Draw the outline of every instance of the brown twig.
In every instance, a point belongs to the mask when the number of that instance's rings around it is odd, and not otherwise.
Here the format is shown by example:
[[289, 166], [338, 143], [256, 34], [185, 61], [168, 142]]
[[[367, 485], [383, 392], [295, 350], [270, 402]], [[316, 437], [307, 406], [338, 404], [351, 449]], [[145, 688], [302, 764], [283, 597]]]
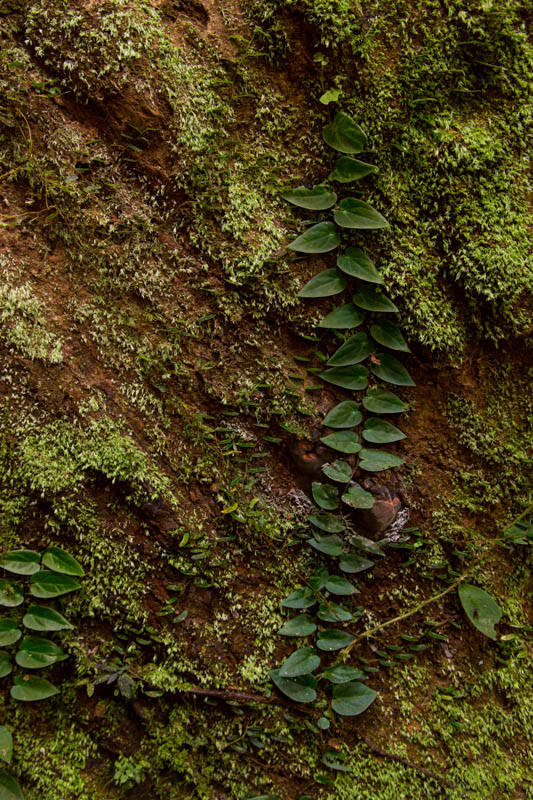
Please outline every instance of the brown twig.
[[258, 695], [244, 692], [229, 690], [223, 690], [205, 689], [198, 687], [181, 688], [177, 691], [184, 693], [200, 696], [212, 697], [220, 700], [229, 701], [255, 702], [266, 703], [276, 702], [274, 698], [269, 698], [263, 695]]

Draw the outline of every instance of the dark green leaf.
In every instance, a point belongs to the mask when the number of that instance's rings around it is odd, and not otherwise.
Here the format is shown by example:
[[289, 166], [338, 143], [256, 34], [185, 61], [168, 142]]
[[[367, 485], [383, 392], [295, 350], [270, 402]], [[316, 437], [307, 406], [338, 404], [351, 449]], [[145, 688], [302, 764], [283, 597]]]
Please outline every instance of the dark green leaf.
[[318, 634], [317, 641], [317, 647], [324, 651], [333, 651], [342, 649], [351, 643], [355, 639], [352, 635], [344, 631], [332, 629], [327, 631], [322, 631]]
[[0, 678], [4, 677], [11, 673], [13, 667], [11, 661], [10, 656], [4, 652], [0, 652]]
[[18, 782], [10, 775], [2, 770], [0, 770], [0, 800], [24, 800], [24, 796]]
[[382, 548], [380, 542], [376, 542], [360, 534], [350, 533], [350, 543], [355, 545], [359, 549], [365, 552], [369, 552], [378, 556], [384, 557], [385, 553]]
[[410, 352], [409, 348], [399, 328], [395, 325], [386, 319], [382, 319], [377, 323], [373, 324], [370, 329], [371, 336], [379, 343], [388, 348], [406, 352]]
[[300, 588], [291, 593], [281, 604], [283, 608], [290, 608], [301, 609], [313, 606], [317, 601], [314, 593], [309, 587], [303, 587], [305, 588]]
[[0, 606], [15, 607], [19, 605], [23, 602], [24, 598], [22, 587], [17, 583], [15, 583], [6, 579], [0, 579]]
[[312, 547], [318, 551], [330, 556], [340, 556], [343, 550], [343, 541], [336, 535], [332, 535], [328, 536], [312, 537], [307, 540]]
[[377, 312], [397, 312], [398, 309], [392, 302], [383, 292], [380, 287], [363, 285], [355, 292], [352, 298], [354, 304], [366, 310]]
[[373, 508], [374, 502], [373, 495], [369, 492], [365, 491], [362, 487], [355, 485], [350, 485], [342, 496], [342, 501], [353, 508], [369, 509]]
[[351, 336], [344, 343], [327, 362], [328, 366], [336, 366], [336, 367], [353, 365], [359, 363], [369, 356], [374, 351], [374, 346], [365, 333], [361, 332]]
[[55, 631], [67, 629], [73, 629], [73, 627], [61, 614], [54, 610], [40, 605], [31, 605], [28, 609], [22, 621], [24, 626], [32, 630], [41, 631]]
[[285, 200], [299, 207], [311, 210], [325, 210], [333, 206], [337, 199], [337, 195], [323, 186], [316, 186], [311, 189], [302, 186], [295, 189], [282, 193], [281, 197]]
[[353, 401], [343, 401], [334, 407], [327, 415], [322, 423], [324, 427], [339, 428], [350, 428], [360, 424], [362, 416], [357, 403]]
[[353, 119], [343, 112], [337, 112], [333, 122], [323, 128], [323, 137], [325, 142], [334, 149], [343, 153], [352, 154], [356, 154], [364, 150], [367, 142], [367, 137], [359, 126]]
[[359, 326], [364, 318], [364, 314], [351, 303], [336, 309], [329, 314], [319, 323], [319, 327], [325, 328], [342, 329], [346, 329]]
[[304, 647], [295, 650], [279, 669], [279, 675], [283, 678], [292, 678], [311, 673], [320, 666], [321, 660], [312, 647]]
[[22, 634], [18, 627], [17, 622], [11, 619], [0, 619], [0, 647], [8, 646], [18, 641]]
[[81, 565], [78, 561], [65, 551], [58, 547], [49, 546], [43, 555], [43, 565], [56, 572], [69, 575], [81, 577], [85, 574]]
[[401, 413], [408, 410], [408, 405], [401, 400], [398, 396], [386, 390], [378, 388], [370, 388], [363, 400], [363, 404], [366, 409], [372, 413], [391, 414]]
[[348, 665], [338, 665], [336, 666], [330, 667], [324, 670], [323, 676], [332, 683], [337, 684], [341, 684], [353, 681], [361, 681], [365, 680], [367, 676], [363, 672]]
[[65, 660], [68, 656], [64, 651], [53, 642], [42, 637], [34, 636], [28, 636], [21, 641], [15, 657], [16, 663], [20, 666], [26, 669], [38, 669], [47, 667], [55, 663]]
[[341, 156], [337, 161], [334, 169], [329, 176], [329, 180], [333, 180], [342, 183], [347, 183], [364, 178], [369, 174], [379, 172], [378, 168], [374, 166], [353, 158], [346, 156]]
[[349, 481], [353, 472], [353, 467], [348, 462], [341, 460], [336, 460], [336, 461], [323, 465], [322, 470], [325, 475], [336, 482], [345, 483]]
[[286, 247], [298, 252], [309, 253], [321, 253], [330, 251], [334, 249], [340, 244], [341, 238], [334, 223], [330, 222], [321, 222], [309, 228]]
[[390, 443], [404, 439], [406, 435], [392, 424], [378, 418], [371, 417], [365, 420], [363, 434], [363, 438], [368, 442], [381, 444]]
[[371, 365], [372, 372], [378, 377], [390, 383], [397, 385], [414, 386], [414, 382], [406, 369], [397, 358], [387, 353], [379, 353], [375, 355]]
[[344, 228], [355, 229], [366, 229], [370, 230], [388, 228], [389, 224], [383, 216], [371, 206], [363, 201], [356, 198], [346, 198], [339, 203], [338, 209], [334, 211], [334, 220], [337, 225]]
[[317, 680], [311, 675], [305, 675], [295, 679], [282, 678], [279, 674], [280, 670], [271, 670], [270, 675], [273, 682], [280, 691], [294, 701], [305, 703], [313, 702], [316, 698], [317, 694], [316, 690]]
[[32, 576], [30, 586], [30, 594], [35, 597], [40, 598], [49, 598], [59, 596], [66, 593], [80, 589], [80, 583], [68, 575], [58, 574], [47, 570], [43, 570]]
[[322, 763], [329, 768], [338, 771], [347, 772], [351, 772], [351, 767], [347, 767], [341, 759], [345, 758], [343, 752], [337, 752], [333, 750], [328, 750], [323, 754], [322, 759]]
[[460, 584], [458, 590], [459, 598], [463, 608], [468, 617], [474, 626], [486, 636], [493, 639], [497, 639], [497, 633], [494, 626], [498, 623], [502, 616], [503, 612], [499, 606], [487, 592], [475, 586], [468, 584]]
[[346, 287], [347, 283], [346, 279], [339, 270], [333, 268], [324, 270], [312, 278], [303, 288], [298, 294], [299, 297], [308, 298], [315, 298], [331, 296], [342, 292]]
[[348, 716], [357, 715], [365, 711], [376, 698], [377, 693], [362, 683], [357, 682], [348, 682], [334, 687], [332, 698], [332, 707], [335, 712], [341, 715]]
[[317, 626], [310, 615], [304, 614], [296, 617], [286, 622], [279, 631], [279, 635], [290, 636], [308, 636], [315, 632]]
[[6, 552], [0, 560], [0, 566], [8, 571], [18, 574], [25, 575], [31, 575], [40, 570], [40, 561], [41, 557], [39, 553], [31, 550], [20, 549]]
[[317, 615], [320, 620], [327, 622], [345, 622], [353, 620], [353, 616], [349, 610], [342, 606], [330, 601], [327, 603], [321, 603], [317, 612]]
[[333, 594], [341, 596], [347, 596], [358, 593], [358, 589], [349, 581], [345, 578], [341, 576], [329, 576], [328, 580], [326, 584], [326, 589]]
[[352, 454], [359, 452], [361, 448], [358, 435], [351, 431], [343, 431], [345, 430], [332, 433], [320, 438], [320, 440], [329, 447], [343, 453]]
[[360, 458], [359, 467], [367, 471], [375, 472], [384, 470], [399, 466], [404, 463], [402, 458], [388, 452], [374, 449], [363, 449], [360, 453]]
[[58, 694], [59, 690], [51, 683], [46, 679], [35, 676], [24, 675], [15, 677], [13, 686], [10, 693], [12, 698], [21, 701], [35, 701], [45, 699]]
[[319, 377], [335, 385], [346, 389], [355, 390], [361, 390], [366, 388], [368, 384], [368, 369], [360, 365], [346, 367], [336, 367], [319, 373]]
[[342, 518], [329, 514], [313, 514], [308, 517], [309, 522], [316, 527], [329, 533], [341, 533], [344, 529], [344, 524]]
[[343, 556], [339, 563], [339, 568], [343, 571], [348, 573], [355, 574], [364, 571], [373, 567], [375, 562], [369, 560], [355, 553], [351, 553]]
[[317, 569], [309, 579], [310, 587], [316, 592], [320, 591], [326, 584], [329, 577], [328, 570], [324, 567]]
[[[8, 728], [4, 726], [0, 726], [0, 760], [10, 763], [12, 759], [13, 745], [12, 735]], [[1, 797], [1, 789], [0, 791], [0, 799]]]
[[371, 283], [382, 284], [383, 280], [376, 269], [373, 262], [365, 252], [360, 247], [348, 247], [344, 253], [339, 255], [337, 259], [337, 266], [344, 272], [349, 275]]
[[335, 510], [339, 504], [338, 490], [334, 487], [328, 484], [312, 482], [312, 492], [315, 502], [322, 508], [326, 510]]

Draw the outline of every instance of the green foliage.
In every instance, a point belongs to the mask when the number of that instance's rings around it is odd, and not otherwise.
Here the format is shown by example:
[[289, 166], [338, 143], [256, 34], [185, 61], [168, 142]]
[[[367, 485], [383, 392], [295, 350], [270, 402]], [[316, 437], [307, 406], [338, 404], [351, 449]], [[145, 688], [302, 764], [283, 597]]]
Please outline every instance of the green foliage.
[[494, 626], [498, 623], [502, 616], [502, 610], [489, 594], [485, 591], [477, 587], [470, 584], [462, 583], [458, 589], [459, 598], [465, 612], [474, 626], [486, 636], [493, 639], [497, 638], [497, 634]]

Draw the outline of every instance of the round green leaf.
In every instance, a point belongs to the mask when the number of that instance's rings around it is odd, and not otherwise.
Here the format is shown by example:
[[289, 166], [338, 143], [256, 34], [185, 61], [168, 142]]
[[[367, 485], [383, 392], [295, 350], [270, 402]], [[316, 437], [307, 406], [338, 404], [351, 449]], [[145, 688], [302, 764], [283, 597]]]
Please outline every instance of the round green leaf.
[[343, 112], [337, 112], [333, 122], [323, 128], [323, 137], [325, 142], [334, 149], [340, 152], [350, 154], [356, 154], [364, 150], [367, 142], [367, 137], [357, 123], [349, 116]]
[[0, 679], [10, 674], [13, 668], [10, 657], [6, 652], [0, 652]]
[[46, 699], [59, 693], [59, 690], [51, 683], [47, 680], [36, 676], [24, 675], [15, 677], [13, 686], [10, 693], [12, 698], [17, 700], [30, 702], [39, 700]]
[[323, 186], [316, 186], [311, 189], [302, 186], [295, 189], [282, 193], [281, 197], [285, 200], [299, 207], [311, 210], [325, 210], [333, 206], [337, 199], [337, 195]]
[[359, 467], [367, 471], [375, 472], [384, 470], [399, 466], [404, 463], [403, 459], [393, 454], [384, 451], [373, 449], [362, 449], [360, 453], [360, 458]]
[[363, 201], [355, 198], [346, 198], [340, 202], [338, 208], [334, 213], [334, 220], [337, 225], [344, 228], [355, 229], [375, 229], [388, 228], [389, 224], [383, 216], [371, 206]]
[[341, 576], [329, 576], [326, 585], [326, 589], [333, 594], [343, 596], [347, 596], [358, 593], [358, 589], [350, 582], [345, 578]]
[[389, 414], [396, 414], [408, 410], [408, 405], [401, 400], [398, 396], [386, 390], [378, 388], [372, 389], [371, 387], [363, 399], [363, 404], [366, 409], [372, 413]]
[[373, 324], [370, 329], [371, 336], [379, 343], [388, 348], [406, 352], [410, 352], [409, 348], [399, 328], [395, 325], [386, 319], [382, 319], [377, 323]]
[[309, 522], [316, 527], [329, 533], [341, 533], [344, 529], [344, 524], [342, 518], [329, 514], [313, 514], [308, 517]]
[[361, 448], [358, 435], [351, 431], [343, 431], [345, 430], [332, 433], [320, 438], [323, 443], [332, 448], [341, 452], [351, 454], [359, 452]]
[[342, 496], [342, 501], [353, 508], [366, 509], [373, 508], [374, 502], [374, 498], [372, 494], [361, 487], [356, 485], [350, 485]]
[[317, 727], [322, 730], [328, 730], [330, 726], [330, 722], [328, 719], [324, 717], [320, 717], [317, 721]]
[[281, 604], [284, 608], [304, 609], [313, 606], [317, 601], [314, 593], [308, 586], [303, 588], [300, 588], [291, 593]]
[[353, 467], [348, 462], [341, 460], [337, 460], [333, 462], [323, 465], [322, 470], [327, 477], [337, 482], [344, 483], [349, 481], [353, 472]]
[[287, 247], [297, 252], [310, 253], [321, 253], [330, 251], [334, 249], [340, 244], [341, 238], [334, 223], [330, 222], [321, 222], [311, 227], [290, 243]]
[[39, 553], [31, 550], [20, 549], [6, 552], [0, 560], [0, 566], [6, 570], [17, 574], [26, 575], [31, 575], [40, 570], [40, 561], [41, 557]]
[[18, 782], [10, 775], [2, 770], [0, 770], [0, 800], [24, 800], [24, 796]]
[[379, 172], [378, 168], [374, 166], [348, 156], [341, 156], [337, 161], [334, 169], [329, 176], [329, 180], [333, 180], [342, 183], [347, 183], [362, 179], [369, 174]]
[[364, 314], [351, 303], [336, 309], [329, 314], [319, 323], [319, 327], [332, 329], [346, 329], [356, 327], [361, 324], [364, 318]]
[[463, 608], [469, 619], [476, 628], [486, 636], [493, 639], [497, 639], [497, 633], [494, 626], [498, 623], [503, 614], [501, 608], [487, 592], [477, 587], [470, 584], [460, 584], [458, 590], [459, 598]]
[[326, 510], [334, 510], [339, 506], [338, 490], [334, 487], [328, 484], [313, 482], [312, 485], [312, 490], [313, 498], [320, 507]]
[[61, 614], [54, 610], [43, 606], [31, 604], [22, 620], [24, 626], [32, 630], [41, 631], [55, 631], [67, 629], [73, 629], [73, 627]]
[[321, 603], [317, 612], [318, 618], [326, 622], [345, 622], [353, 620], [353, 616], [348, 609], [329, 600], [327, 603]]
[[324, 427], [339, 428], [350, 428], [360, 424], [362, 419], [362, 415], [356, 402], [352, 401], [343, 401], [334, 407], [327, 415], [323, 421]]
[[332, 683], [337, 684], [341, 684], [353, 681], [361, 681], [365, 680], [367, 676], [364, 673], [357, 669], [348, 665], [341, 664], [336, 666], [330, 667], [323, 671], [323, 676]]
[[310, 635], [316, 631], [316, 625], [310, 615], [304, 614], [296, 617], [286, 622], [279, 631], [279, 635], [290, 636], [298, 636], [298, 637]]
[[361, 332], [351, 336], [344, 343], [327, 362], [328, 366], [333, 366], [337, 367], [353, 365], [359, 363], [369, 356], [374, 351], [374, 346], [365, 333]]
[[354, 636], [344, 631], [332, 629], [327, 631], [322, 631], [318, 634], [317, 641], [317, 647], [324, 651], [333, 651], [342, 649], [348, 645], [354, 640]]
[[384, 293], [380, 287], [363, 285], [355, 292], [352, 298], [354, 304], [366, 310], [377, 312], [398, 312], [398, 309]]
[[339, 563], [339, 568], [343, 571], [351, 574], [355, 574], [364, 571], [373, 567], [375, 562], [369, 560], [357, 554], [351, 553], [343, 556]]
[[339, 270], [332, 268], [323, 271], [312, 278], [302, 289], [298, 294], [299, 297], [308, 298], [314, 298], [331, 296], [342, 292], [346, 287], [347, 283], [346, 279]]
[[12, 735], [8, 728], [4, 726], [0, 726], [0, 760], [10, 764], [12, 759], [13, 745]]
[[306, 703], [313, 702], [316, 698], [317, 694], [316, 690], [317, 682], [315, 678], [311, 675], [305, 675], [294, 679], [284, 678], [279, 675], [280, 670], [271, 670], [270, 675], [273, 682], [280, 691], [292, 700], [296, 702]]
[[356, 681], [340, 684], [333, 689], [332, 700], [332, 707], [335, 712], [344, 716], [350, 716], [357, 715], [366, 710], [377, 697], [377, 693], [362, 683]]
[[408, 372], [398, 359], [390, 354], [386, 353], [377, 353], [371, 363], [371, 370], [376, 376], [390, 383], [397, 385], [414, 386], [415, 384]]
[[18, 627], [18, 623], [13, 620], [9, 619], [0, 619], [0, 647], [8, 646], [18, 641], [22, 634]]
[[335, 385], [346, 389], [355, 390], [361, 390], [366, 388], [368, 384], [368, 369], [360, 365], [346, 367], [336, 367], [319, 373], [319, 377]]
[[343, 550], [343, 541], [336, 535], [326, 536], [312, 537], [307, 540], [312, 547], [318, 551], [330, 556], [338, 556], [342, 554]]
[[337, 266], [344, 272], [349, 275], [371, 283], [382, 284], [383, 280], [376, 269], [373, 262], [365, 252], [360, 247], [348, 247], [344, 253], [339, 255], [337, 259]]
[[49, 598], [58, 596], [80, 589], [80, 583], [69, 576], [45, 570], [41, 571], [32, 576], [30, 586], [30, 594], [35, 597], [40, 598]]
[[74, 576], [82, 577], [85, 573], [80, 563], [68, 553], [59, 547], [49, 546], [43, 555], [42, 561], [43, 565], [56, 572]]
[[38, 669], [50, 666], [55, 663], [65, 660], [69, 656], [64, 651], [53, 642], [42, 637], [34, 636], [29, 636], [22, 639], [15, 657], [16, 663], [20, 666], [26, 669]]
[[395, 426], [378, 418], [372, 417], [365, 420], [364, 427], [362, 434], [363, 438], [368, 442], [382, 444], [390, 443], [404, 439], [407, 436]]
[[6, 579], [0, 579], [0, 606], [13, 607], [19, 606], [23, 602], [24, 598], [22, 587], [18, 584]]
[[292, 678], [311, 673], [320, 666], [321, 661], [320, 657], [315, 652], [313, 647], [304, 647], [296, 650], [291, 655], [283, 664], [278, 671], [281, 678]]

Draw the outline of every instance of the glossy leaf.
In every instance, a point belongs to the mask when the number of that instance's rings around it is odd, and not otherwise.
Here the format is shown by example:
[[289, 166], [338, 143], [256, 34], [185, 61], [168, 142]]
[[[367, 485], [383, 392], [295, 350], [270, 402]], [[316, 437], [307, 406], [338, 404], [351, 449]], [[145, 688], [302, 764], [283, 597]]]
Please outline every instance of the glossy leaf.
[[80, 583], [71, 577], [63, 574], [59, 574], [47, 570], [43, 570], [32, 576], [30, 586], [30, 594], [35, 597], [40, 598], [50, 598], [62, 595], [80, 589]]
[[334, 149], [340, 152], [350, 154], [356, 154], [364, 150], [368, 139], [358, 124], [349, 116], [343, 112], [337, 112], [333, 122], [323, 128], [323, 137], [325, 142]]
[[29, 636], [22, 639], [15, 657], [16, 663], [20, 666], [26, 669], [38, 669], [48, 667], [55, 663], [65, 660], [68, 656], [64, 651], [53, 642], [45, 638], [36, 636]]
[[80, 577], [84, 576], [84, 571], [80, 563], [68, 553], [59, 547], [49, 546], [43, 555], [42, 562], [44, 566], [56, 572], [68, 575]]
[[292, 678], [311, 673], [320, 666], [321, 661], [320, 656], [317, 655], [313, 647], [304, 647], [296, 650], [291, 655], [283, 664], [279, 670], [280, 677], [287, 678]]
[[298, 637], [310, 635], [316, 631], [316, 625], [310, 615], [304, 614], [296, 617], [286, 622], [279, 631], [279, 635], [290, 636], [298, 636]]
[[362, 449], [360, 453], [360, 458], [359, 467], [367, 471], [375, 472], [384, 470], [399, 466], [404, 463], [403, 459], [391, 453], [385, 451], [373, 449]]
[[346, 287], [347, 283], [346, 279], [339, 270], [333, 268], [324, 270], [313, 277], [302, 289], [298, 294], [299, 297], [306, 298], [317, 298], [335, 295], [343, 291]]
[[381, 288], [376, 286], [361, 285], [354, 294], [352, 298], [354, 304], [366, 310], [386, 313], [398, 312], [398, 309], [392, 302], [383, 292]]
[[326, 510], [335, 510], [339, 504], [338, 490], [334, 487], [328, 484], [313, 482], [312, 485], [312, 494], [315, 501], [320, 507]]
[[294, 590], [281, 604], [282, 607], [287, 608], [302, 609], [312, 607], [317, 601], [314, 593], [308, 586]]
[[316, 527], [329, 533], [341, 533], [344, 529], [344, 524], [342, 518], [331, 514], [313, 514], [308, 516], [308, 521]]
[[18, 641], [22, 634], [16, 621], [11, 619], [0, 619], [0, 647], [8, 646]]
[[359, 452], [361, 448], [358, 435], [351, 431], [341, 430], [343, 431], [337, 431], [331, 434], [321, 437], [320, 441], [327, 445], [329, 447], [343, 453], [352, 454]]
[[345, 483], [349, 481], [353, 472], [353, 467], [348, 462], [341, 460], [337, 460], [333, 462], [323, 465], [322, 470], [325, 475], [336, 482]]
[[296, 702], [306, 703], [313, 702], [316, 698], [317, 694], [316, 690], [317, 682], [315, 678], [311, 675], [307, 675], [294, 679], [284, 678], [280, 676], [280, 670], [271, 670], [270, 675], [273, 682], [280, 691], [292, 700]]
[[287, 247], [297, 252], [310, 253], [322, 253], [330, 251], [336, 248], [340, 243], [341, 237], [334, 223], [330, 222], [321, 222], [309, 228], [289, 244]]
[[339, 568], [343, 571], [350, 574], [355, 574], [367, 570], [374, 566], [374, 562], [359, 555], [354, 553], [346, 554], [340, 559]]
[[322, 631], [318, 634], [317, 641], [317, 647], [321, 650], [330, 652], [342, 649], [350, 644], [354, 640], [354, 636], [344, 631], [333, 629], [332, 630]]
[[0, 579], [0, 606], [13, 607], [19, 606], [23, 602], [24, 598], [23, 591], [21, 585], [6, 579]]
[[359, 549], [384, 558], [385, 553], [380, 542], [376, 542], [360, 534], [352, 533], [350, 535], [350, 543]]
[[346, 366], [358, 364], [370, 355], [374, 351], [374, 346], [365, 333], [360, 332], [348, 338], [328, 361], [328, 366]]
[[6, 763], [10, 763], [12, 759], [13, 745], [12, 735], [8, 728], [4, 726], [0, 726], [0, 759]]
[[358, 593], [359, 590], [349, 581], [345, 578], [341, 576], [329, 576], [328, 580], [326, 584], [326, 589], [333, 594], [343, 596], [347, 596]]
[[388, 348], [405, 352], [410, 352], [409, 348], [399, 328], [395, 325], [386, 319], [383, 319], [371, 326], [370, 331], [373, 338], [379, 343]]
[[406, 438], [406, 435], [395, 426], [378, 418], [372, 417], [365, 420], [364, 427], [362, 434], [363, 438], [367, 441], [373, 443], [383, 444], [395, 442]]
[[29, 575], [33, 574], [39, 570], [41, 557], [39, 553], [35, 551], [23, 549], [7, 551], [0, 560], [0, 567], [10, 572], [22, 575]]
[[387, 414], [397, 414], [408, 410], [408, 405], [402, 401], [399, 397], [390, 391], [378, 388], [370, 388], [363, 399], [363, 404], [366, 409], [372, 413]]
[[360, 365], [346, 367], [337, 367], [325, 370], [324, 372], [319, 373], [319, 377], [335, 385], [346, 389], [355, 390], [361, 390], [366, 388], [368, 384], [368, 369]]
[[343, 401], [334, 407], [327, 415], [322, 423], [324, 427], [339, 428], [350, 428], [360, 424], [362, 416], [357, 403], [353, 401]]
[[37, 676], [24, 675], [15, 677], [13, 686], [10, 693], [12, 698], [21, 701], [31, 702], [49, 698], [59, 693], [59, 691], [52, 683], [45, 679]]
[[340, 664], [335, 666], [327, 668], [323, 673], [323, 676], [332, 683], [337, 684], [341, 684], [353, 681], [364, 681], [367, 677], [363, 672], [351, 666]]
[[24, 796], [18, 782], [11, 775], [0, 769], [0, 800], [24, 800]]
[[334, 211], [334, 219], [336, 224], [341, 227], [350, 229], [369, 230], [388, 228], [389, 224], [385, 218], [376, 210], [370, 205], [363, 201], [356, 198], [346, 198], [339, 203], [338, 209]]
[[58, 612], [52, 609], [43, 606], [31, 604], [22, 620], [24, 626], [29, 629], [37, 631], [56, 631], [60, 630], [73, 629], [73, 626]]
[[408, 372], [398, 359], [390, 354], [386, 353], [377, 353], [371, 363], [371, 369], [374, 374], [381, 379], [396, 385], [410, 386], [414, 386], [415, 384]]
[[312, 537], [307, 540], [312, 547], [318, 551], [330, 556], [338, 556], [342, 554], [343, 550], [343, 543], [339, 536], [335, 535], [326, 536]]
[[356, 681], [334, 686], [332, 697], [332, 707], [334, 711], [340, 715], [347, 716], [352, 716], [357, 715], [365, 711], [377, 697], [377, 693], [362, 683]]
[[372, 494], [359, 486], [351, 485], [346, 490], [342, 496], [342, 501], [352, 508], [361, 509], [368, 509], [373, 508], [374, 502], [374, 498]]
[[0, 652], [0, 678], [4, 677], [11, 673], [13, 666], [9, 654], [5, 652]]
[[361, 324], [364, 318], [364, 314], [351, 303], [336, 309], [321, 320], [318, 326], [324, 328], [345, 329], [356, 327]]
[[363, 178], [370, 174], [379, 172], [378, 168], [374, 166], [348, 156], [341, 156], [336, 162], [334, 170], [329, 174], [329, 180], [333, 180], [342, 183], [349, 183]]
[[327, 622], [347, 622], [353, 619], [352, 613], [346, 608], [331, 601], [327, 603], [321, 603], [317, 612], [317, 617], [321, 620]]
[[283, 199], [299, 207], [310, 210], [325, 210], [331, 208], [335, 203], [337, 199], [337, 195], [323, 186], [316, 186], [311, 189], [302, 186], [280, 194]]
[[458, 590], [459, 598], [462, 606], [469, 619], [476, 628], [486, 636], [493, 639], [497, 639], [497, 633], [494, 626], [498, 623], [503, 614], [501, 608], [487, 592], [480, 588], [470, 584], [460, 584]]
[[344, 272], [349, 275], [371, 283], [382, 284], [383, 280], [376, 269], [373, 262], [365, 252], [360, 247], [348, 247], [344, 253], [339, 255], [337, 259], [337, 266]]

